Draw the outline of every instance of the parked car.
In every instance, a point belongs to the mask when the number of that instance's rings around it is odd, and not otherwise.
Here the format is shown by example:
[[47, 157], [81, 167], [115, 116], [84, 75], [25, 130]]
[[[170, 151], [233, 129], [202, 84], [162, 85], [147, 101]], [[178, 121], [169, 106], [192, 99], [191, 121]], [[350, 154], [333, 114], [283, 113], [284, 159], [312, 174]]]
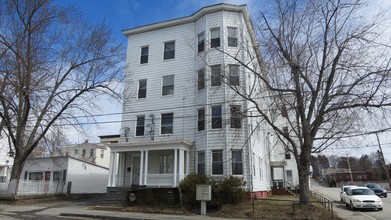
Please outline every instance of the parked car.
[[345, 186], [341, 186], [340, 195], [340, 201], [343, 203], [345, 203], [345, 199], [344, 198], [346, 194], [347, 189], [353, 187], [358, 187], [355, 185], [343, 185]]
[[354, 210], [358, 208], [363, 209], [372, 209], [383, 210], [383, 204], [381, 199], [370, 189], [366, 187], [353, 187], [347, 189], [345, 197], [345, 203], [346, 207], [350, 207], [353, 211]]
[[380, 184], [376, 183], [368, 183], [364, 185], [365, 187], [369, 188], [375, 192], [375, 194], [379, 196], [380, 197], [388, 198], [387, 197], [387, 190], [384, 189]]

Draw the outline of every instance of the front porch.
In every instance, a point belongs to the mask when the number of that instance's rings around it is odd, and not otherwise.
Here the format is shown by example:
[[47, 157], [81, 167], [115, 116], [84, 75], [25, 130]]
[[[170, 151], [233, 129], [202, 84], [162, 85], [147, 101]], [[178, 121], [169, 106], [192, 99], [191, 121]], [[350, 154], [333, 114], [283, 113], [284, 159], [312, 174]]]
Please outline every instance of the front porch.
[[110, 159], [109, 176], [108, 187], [129, 187], [133, 188], [141, 186], [150, 187], [177, 187], [182, 179], [189, 173], [190, 161], [190, 150], [191, 144], [185, 141], [178, 141], [176, 142], [165, 142], [131, 143], [125, 143], [113, 144], [110, 146], [111, 150]]

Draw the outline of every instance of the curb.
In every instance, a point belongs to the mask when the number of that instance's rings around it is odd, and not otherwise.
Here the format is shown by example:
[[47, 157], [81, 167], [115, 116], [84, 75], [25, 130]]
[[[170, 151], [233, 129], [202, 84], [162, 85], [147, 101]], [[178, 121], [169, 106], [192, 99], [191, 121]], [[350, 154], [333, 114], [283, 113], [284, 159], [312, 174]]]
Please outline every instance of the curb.
[[157, 219], [150, 219], [140, 218], [126, 217], [122, 217], [108, 216], [102, 215], [86, 214], [82, 214], [64, 213], [60, 213], [60, 216], [67, 217], [77, 217], [88, 218], [99, 219], [116, 220], [159, 220]]

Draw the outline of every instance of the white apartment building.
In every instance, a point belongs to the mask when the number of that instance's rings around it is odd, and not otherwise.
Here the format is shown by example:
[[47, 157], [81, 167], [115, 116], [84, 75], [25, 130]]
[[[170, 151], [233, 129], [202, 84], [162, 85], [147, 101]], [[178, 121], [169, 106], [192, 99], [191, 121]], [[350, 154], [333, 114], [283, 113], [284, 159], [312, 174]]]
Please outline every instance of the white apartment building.
[[[270, 159], [270, 130], [261, 121], [259, 117], [242, 117], [256, 115], [255, 111], [251, 111], [252, 105], [234, 92], [231, 87], [248, 90], [254, 81], [247, 69], [229, 55], [233, 56], [255, 68], [261, 67], [255, 36], [246, 5], [233, 5], [224, 3], [205, 7], [189, 16], [129, 29], [122, 31], [128, 40], [127, 55], [127, 68], [120, 143], [108, 145], [111, 149], [108, 187], [126, 187], [140, 185], [150, 187], [176, 187], [185, 176], [192, 172], [203, 173], [214, 178], [220, 178], [232, 175], [245, 179], [247, 191], [256, 193], [258, 197], [267, 196], [272, 186]], [[260, 102], [268, 102], [259, 98]], [[258, 89], [263, 89], [261, 84]]]

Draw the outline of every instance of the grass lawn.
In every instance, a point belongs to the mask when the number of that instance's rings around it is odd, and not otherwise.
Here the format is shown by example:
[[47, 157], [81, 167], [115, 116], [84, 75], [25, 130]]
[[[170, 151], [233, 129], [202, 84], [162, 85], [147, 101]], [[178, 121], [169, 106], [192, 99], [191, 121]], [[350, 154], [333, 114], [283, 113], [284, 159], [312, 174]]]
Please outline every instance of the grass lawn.
[[318, 203], [315, 203], [303, 206], [297, 203], [294, 203], [294, 201], [298, 202], [299, 200], [298, 196], [273, 196], [266, 199], [258, 199], [260, 200], [242, 202], [241, 204], [233, 205], [225, 205], [219, 210], [215, 212], [209, 212], [208, 215], [215, 217], [233, 218], [252, 219], [339, 219], [335, 216], [333, 218], [332, 213], [328, 211], [325, 207]]
[[[301, 206], [297, 203], [294, 203], [294, 201], [298, 202], [299, 200], [298, 196], [273, 196], [266, 199], [261, 199], [253, 201], [245, 201], [239, 204], [229, 205], [223, 205], [220, 210], [207, 210], [207, 215], [213, 217], [230, 218], [253, 219], [338, 219], [336, 215], [332, 216], [332, 213], [328, 211], [325, 207], [318, 203], [313, 203], [305, 206]], [[191, 211], [183, 210], [179, 208], [173, 208], [155, 207], [157, 208], [134, 206], [128, 206], [125, 211], [134, 212], [159, 213], [164, 214], [191, 215], [196, 214], [200, 214], [200, 209]]]

